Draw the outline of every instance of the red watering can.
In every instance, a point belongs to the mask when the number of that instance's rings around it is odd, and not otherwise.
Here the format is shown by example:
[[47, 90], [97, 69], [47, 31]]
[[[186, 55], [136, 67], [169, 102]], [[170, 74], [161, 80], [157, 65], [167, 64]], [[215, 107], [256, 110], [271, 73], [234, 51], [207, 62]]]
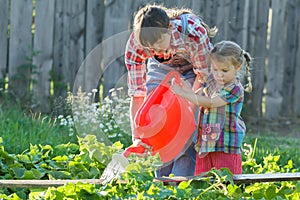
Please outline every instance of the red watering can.
[[[192, 106], [187, 100], [174, 94], [170, 88], [172, 78], [175, 78], [175, 82], [181, 84], [180, 75], [177, 71], [170, 71], [160, 84], [147, 98], [137, 113], [135, 119], [135, 125], [134, 136], [139, 139], [144, 143], [152, 147], [152, 155], [159, 153], [162, 162], [167, 163], [177, 158], [184, 149], [196, 128], [196, 124], [193, 111]], [[129, 163], [126, 158], [131, 154], [141, 154], [145, 152], [145, 147], [141, 146], [130, 146], [121, 154], [114, 154], [111, 161], [103, 173], [100, 179], [102, 179], [104, 183], [110, 181], [122, 172], [124, 172], [126, 167]]]
[[[170, 88], [172, 78], [175, 78], [175, 82], [181, 84], [180, 75], [177, 71], [170, 71], [160, 84], [148, 97], [140, 109], [139, 109], [135, 118], [135, 127], [134, 134], [135, 138], [139, 138], [144, 143], [152, 147], [152, 156], [159, 152], [161, 160], [165, 163], [173, 160], [181, 153], [196, 128], [196, 124], [193, 111], [192, 106], [187, 100], [174, 94]], [[141, 153], [145, 151], [144, 147], [140, 146], [127, 148], [123, 154], [126, 158], [132, 153]]]

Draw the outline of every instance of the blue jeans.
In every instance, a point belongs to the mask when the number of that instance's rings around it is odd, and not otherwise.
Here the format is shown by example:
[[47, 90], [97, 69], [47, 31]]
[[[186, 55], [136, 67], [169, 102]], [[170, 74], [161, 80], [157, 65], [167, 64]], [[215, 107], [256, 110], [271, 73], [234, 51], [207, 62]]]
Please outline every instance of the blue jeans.
[[[193, 176], [194, 174], [196, 159], [196, 152], [194, 148], [194, 139], [196, 130], [185, 148], [184, 147], [185, 151], [174, 160], [170, 162], [164, 164], [156, 170], [156, 177], [168, 176], [173, 173], [175, 176]], [[147, 94], [151, 93], [160, 83], [163, 79], [167, 73], [173, 69], [166, 64], [160, 64], [157, 60], [153, 59], [149, 59], [147, 63], [147, 80], [146, 84], [147, 90]], [[181, 77], [192, 85], [194, 81], [195, 77], [193, 70], [191, 70], [185, 74], [181, 74]]]
[[184, 153], [176, 159], [174, 161], [164, 164], [156, 170], [156, 177], [169, 176], [170, 174], [174, 174], [176, 176], [193, 176], [194, 174], [195, 167], [196, 161], [196, 152], [194, 148], [194, 143], [192, 143]]

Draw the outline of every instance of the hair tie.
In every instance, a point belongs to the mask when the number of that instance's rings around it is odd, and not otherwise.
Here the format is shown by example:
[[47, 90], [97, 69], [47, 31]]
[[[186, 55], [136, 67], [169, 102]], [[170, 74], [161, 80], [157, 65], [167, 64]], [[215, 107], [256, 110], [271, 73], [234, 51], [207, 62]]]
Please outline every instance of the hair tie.
[[243, 56], [245, 53], [244, 49], [243, 51], [242, 49], [240, 56]]

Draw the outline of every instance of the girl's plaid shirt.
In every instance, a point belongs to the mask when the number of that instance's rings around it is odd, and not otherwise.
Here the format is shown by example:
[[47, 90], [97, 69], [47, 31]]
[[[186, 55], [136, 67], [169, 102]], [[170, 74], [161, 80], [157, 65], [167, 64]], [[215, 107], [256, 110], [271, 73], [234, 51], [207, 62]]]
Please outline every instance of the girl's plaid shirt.
[[[187, 35], [182, 34], [182, 24], [180, 16], [172, 20], [171, 21], [172, 25], [171, 34], [170, 49], [167, 51], [172, 55], [179, 52], [182, 54], [183, 50], [184, 52], [185, 58], [192, 63], [194, 67], [201, 70], [208, 69], [208, 54], [212, 48], [212, 44], [211, 44], [205, 28], [201, 25], [200, 20], [196, 15], [192, 14], [187, 14], [187, 19], [188, 23], [187, 28]], [[138, 96], [142, 97], [146, 96], [146, 60], [154, 56], [156, 54], [152, 51], [142, 46], [137, 42], [133, 33], [130, 36], [126, 46], [125, 57], [125, 62], [128, 72], [128, 92], [129, 96]]]
[[[210, 96], [217, 95], [221, 97], [221, 98], [228, 103], [224, 106], [216, 108], [208, 108], [200, 107], [200, 117], [198, 139], [196, 149], [201, 152], [223, 152], [235, 154], [240, 154], [242, 142], [246, 131], [246, 127], [241, 115], [242, 108], [244, 100], [244, 89], [242, 85], [238, 79], [233, 83], [226, 85], [220, 89], [216, 89], [216, 84], [214, 80], [210, 76], [207, 83], [206, 93], [203, 95]], [[220, 127], [220, 134], [215, 142], [209, 141], [205, 141], [202, 137], [203, 131], [202, 127], [207, 127], [211, 126], [214, 127], [218, 124]]]

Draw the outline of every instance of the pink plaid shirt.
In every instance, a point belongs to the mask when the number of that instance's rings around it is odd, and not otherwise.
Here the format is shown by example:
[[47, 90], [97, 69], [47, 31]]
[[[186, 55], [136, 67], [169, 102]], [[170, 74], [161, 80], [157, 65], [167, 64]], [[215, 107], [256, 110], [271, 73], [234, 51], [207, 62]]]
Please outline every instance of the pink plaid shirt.
[[[205, 28], [201, 25], [200, 20], [196, 15], [192, 14], [187, 14], [187, 19], [188, 23], [187, 28], [187, 35], [181, 34], [182, 30], [182, 24], [180, 16], [175, 19], [171, 20], [172, 26], [171, 34], [170, 49], [167, 51], [172, 55], [179, 52], [185, 54], [185, 58], [192, 63], [195, 68], [202, 69], [208, 69], [207, 64], [208, 54], [212, 48], [212, 44], [211, 44]], [[125, 62], [128, 72], [128, 92], [129, 96], [143, 97], [146, 96], [146, 66], [145, 61], [155, 55], [155, 52], [143, 47], [137, 42], [133, 32], [130, 36], [126, 46], [125, 57]]]

